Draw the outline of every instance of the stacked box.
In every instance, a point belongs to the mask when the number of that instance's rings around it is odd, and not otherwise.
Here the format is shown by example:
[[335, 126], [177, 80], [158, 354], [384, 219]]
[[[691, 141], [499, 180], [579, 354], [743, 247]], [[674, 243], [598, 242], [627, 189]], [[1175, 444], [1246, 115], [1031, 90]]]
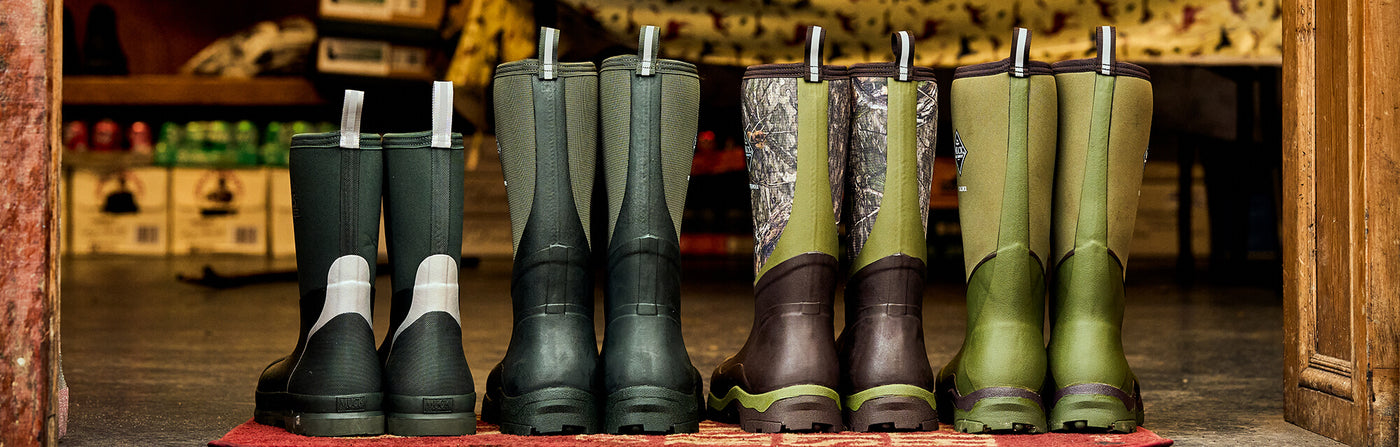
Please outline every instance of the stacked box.
[[436, 30], [443, 17], [446, 7], [446, 0], [321, 0], [319, 6], [319, 15], [322, 19], [429, 29]]
[[464, 178], [463, 237], [462, 255], [467, 256], [510, 257], [513, 249], [512, 232], [503, 174], [494, 142], [478, 134], [466, 138], [466, 170]]
[[71, 235], [69, 250], [75, 254], [100, 253], [162, 255], [167, 253], [169, 240], [168, 203], [169, 174], [166, 169], [157, 167], [138, 167], [127, 169], [104, 170], [92, 169], [77, 169], [73, 171], [70, 188], [70, 209], [68, 217], [60, 226], [67, 226]]
[[214, 169], [179, 167], [172, 169], [171, 188], [171, 254], [211, 253], [250, 254], [263, 255], [267, 253], [268, 179], [266, 170], [260, 168], [250, 169]]

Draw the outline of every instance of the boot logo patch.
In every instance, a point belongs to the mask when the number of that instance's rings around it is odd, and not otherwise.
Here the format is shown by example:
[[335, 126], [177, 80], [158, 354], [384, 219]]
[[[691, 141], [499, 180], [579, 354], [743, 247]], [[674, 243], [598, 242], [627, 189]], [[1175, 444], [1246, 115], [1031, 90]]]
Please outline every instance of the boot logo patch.
[[453, 398], [424, 398], [422, 401], [422, 409], [423, 413], [449, 413], [453, 411]]
[[961, 175], [964, 160], [967, 154], [967, 149], [961, 140], [959, 134], [955, 129], [954, 136], [954, 152], [958, 175]]
[[336, 408], [337, 412], [353, 412], [364, 411], [366, 408], [365, 398], [361, 396], [352, 396], [348, 397], [336, 397]]

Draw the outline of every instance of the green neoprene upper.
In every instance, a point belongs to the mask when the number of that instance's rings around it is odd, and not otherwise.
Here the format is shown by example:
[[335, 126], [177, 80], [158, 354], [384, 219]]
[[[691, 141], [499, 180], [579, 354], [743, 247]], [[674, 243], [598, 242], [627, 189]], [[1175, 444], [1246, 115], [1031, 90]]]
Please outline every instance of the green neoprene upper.
[[796, 182], [791, 215], [772, 253], [755, 277], [755, 284], [772, 267], [784, 261], [805, 253], [819, 252], [837, 256], [838, 244], [836, 224], [831, 211], [832, 195], [827, 163], [828, 137], [828, 83], [799, 81], [798, 86], [798, 138]]
[[897, 254], [903, 254], [926, 261], [927, 244], [920, 206], [928, 206], [921, 202], [919, 194], [916, 124], [917, 82], [901, 82], [889, 77], [887, 81], [888, 95], [886, 168], [883, 194], [880, 211], [868, 239], [852, 264], [851, 271], [855, 272], [882, 258]]

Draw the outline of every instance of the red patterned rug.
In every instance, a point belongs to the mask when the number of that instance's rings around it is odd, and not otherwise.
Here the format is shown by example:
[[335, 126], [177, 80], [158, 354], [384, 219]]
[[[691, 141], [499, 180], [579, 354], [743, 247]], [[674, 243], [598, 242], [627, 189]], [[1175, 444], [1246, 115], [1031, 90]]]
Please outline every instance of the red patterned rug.
[[1066, 446], [1169, 446], [1173, 442], [1141, 427], [1133, 434], [1116, 435], [1098, 434], [972, 435], [954, 432], [947, 424], [938, 432], [892, 433], [866, 433], [848, 432], [825, 434], [757, 434], [744, 432], [735, 425], [707, 421], [701, 423], [699, 433], [662, 436], [644, 436], [592, 435], [531, 437], [501, 434], [495, 425], [479, 422], [477, 435], [457, 437], [401, 437], [389, 435], [357, 438], [321, 438], [293, 435], [280, 428], [258, 424], [251, 420], [235, 428], [220, 439], [210, 442], [211, 447], [316, 446], [333, 447], [373, 446], [418, 447], [457, 446], [531, 446], [546, 447], [587, 446], [752, 446], [756, 447], [819, 446], [835, 447], [848, 446], [977, 446], [993, 447]]

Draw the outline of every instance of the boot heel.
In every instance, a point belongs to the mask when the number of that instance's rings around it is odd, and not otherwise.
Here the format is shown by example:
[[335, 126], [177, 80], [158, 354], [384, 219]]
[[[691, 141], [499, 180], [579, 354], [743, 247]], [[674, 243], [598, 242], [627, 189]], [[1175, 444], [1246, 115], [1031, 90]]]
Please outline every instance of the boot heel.
[[537, 390], [518, 397], [488, 395], [486, 402], [490, 402], [491, 410], [483, 409], [483, 413], [491, 412], [493, 420], [498, 421], [502, 434], [529, 435], [564, 435], [598, 433], [597, 406], [593, 394], [587, 391], [570, 388], [557, 387]]
[[665, 388], [652, 386], [634, 386], [611, 393], [606, 399], [604, 432], [614, 434], [662, 434], [689, 433], [698, 431], [701, 396], [698, 391], [689, 394]]
[[763, 412], [743, 405], [738, 405], [738, 417], [741, 428], [746, 431], [760, 433], [795, 432], [810, 432], [814, 433], [837, 432], [844, 430], [840, 407], [836, 400], [823, 396], [808, 395], [778, 399]]
[[1046, 432], [1046, 416], [1039, 404], [1029, 399], [1017, 397], [989, 397], [978, 400], [971, 410], [965, 411], [960, 409], [956, 410], [954, 426], [957, 431], [965, 433], [1013, 433], [1030, 434]]
[[863, 432], [870, 431], [935, 431], [939, 429], [934, 393], [909, 385], [888, 385], [869, 389], [844, 398], [845, 419], [850, 430]]
[[409, 396], [391, 395], [387, 397], [386, 433], [402, 436], [458, 436], [476, 433], [475, 393], [462, 395], [434, 396]]
[[1142, 411], [1135, 409], [1129, 409], [1119, 397], [1099, 394], [1076, 394], [1062, 397], [1054, 406], [1050, 414], [1050, 428], [1055, 431], [1062, 432], [1132, 433], [1142, 421]]

